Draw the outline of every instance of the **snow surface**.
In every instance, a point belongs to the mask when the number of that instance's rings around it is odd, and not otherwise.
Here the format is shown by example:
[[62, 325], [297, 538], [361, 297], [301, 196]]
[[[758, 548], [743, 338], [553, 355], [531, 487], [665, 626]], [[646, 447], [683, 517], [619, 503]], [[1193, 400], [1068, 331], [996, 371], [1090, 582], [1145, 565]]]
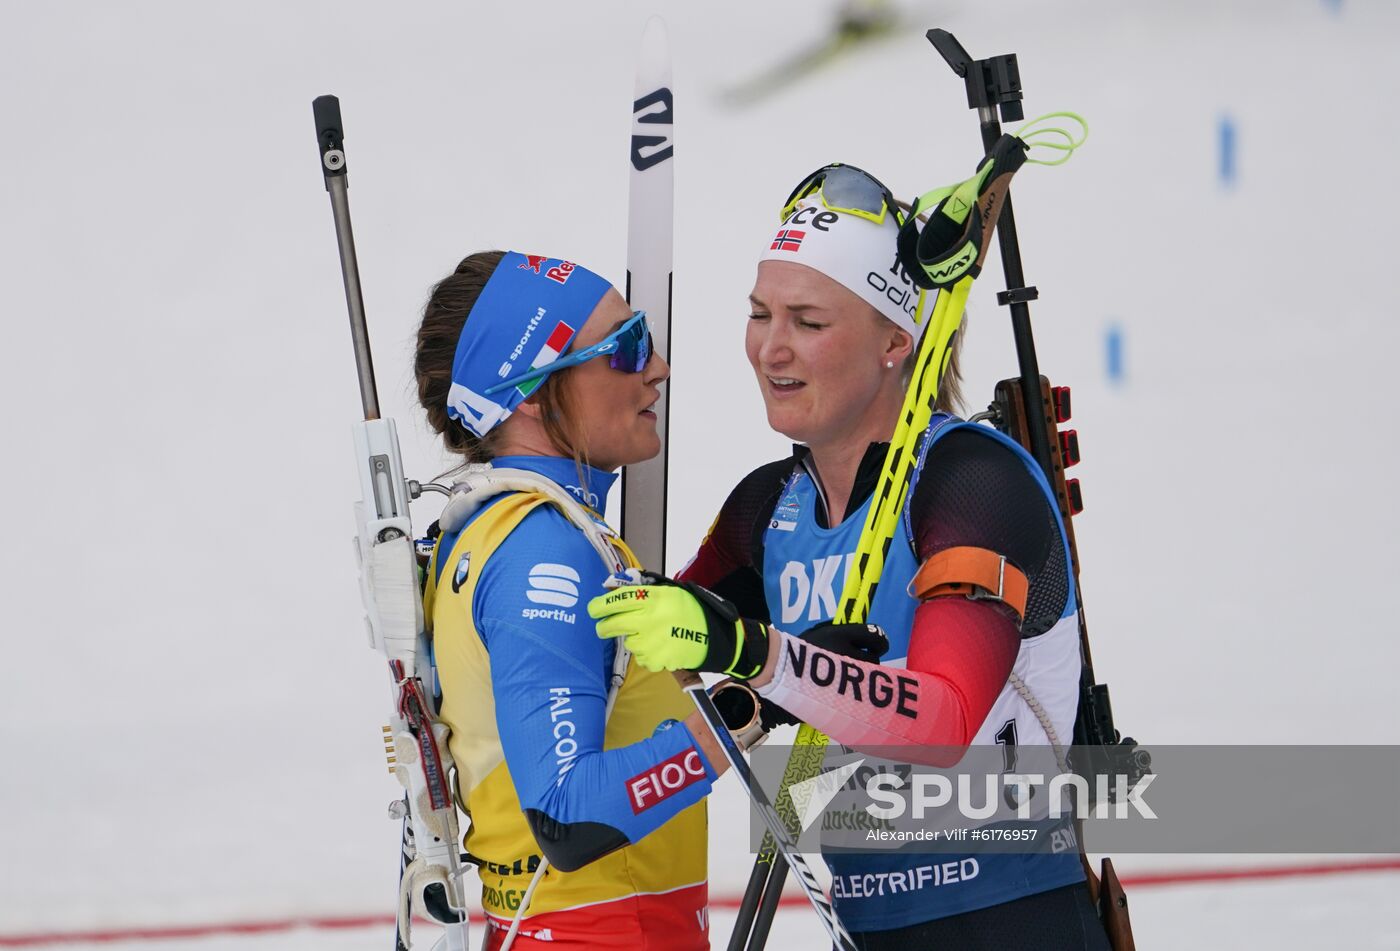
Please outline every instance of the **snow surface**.
[[[675, 52], [678, 140], [670, 569], [683, 563], [736, 479], [787, 447], [766, 425], [739, 344], [755, 257], [791, 184], [808, 170], [837, 159], [870, 169], [906, 196], [971, 173], [979, 153], [976, 126], [958, 83], [920, 36], [922, 26], [946, 26], [976, 55], [1018, 52], [1031, 115], [1069, 107], [1089, 118], [1091, 140], [1067, 167], [1023, 172], [1014, 195], [1043, 371], [1074, 388], [1087, 511], [1076, 521], [1097, 670], [1111, 683], [1118, 724], [1145, 742], [1397, 743], [1391, 680], [1400, 656], [1391, 606], [1400, 518], [1387, 475], [1397, 460], [1388, 375], [1400, 342], [1392, 290], [1400, 193], [1389, 170], [1400, 136], [1391, 117], [1400, 8], [1384, 0], [928, 3], [907, 6], [914, 28], [741, 113], [722, 108], [721, 90], [824, 32], [828, 5], [784, 2], [446, 4], [89, 2], [13, 5], [0, 38], [0, 253], [7, 324], [0, 360], [11, 542], [3, 547], [5, 661], [0, 670], [0, 934], [389, 910], [397, 829], [381, 817], [396, 788], [378, 762], [386, 684], [364, 640], [349, 542], [354, 485], [348, 425], [359, 409], [330, 217], [316, 161], [309, 100], [330, 91], [342, 97], [356, 235], [385, 414], [398, 418], [408, 471], [421, 479], [447, 467], [414, 407], [408, 354], [426, 289], [473, 249], [516, 246], [570, 255], [621, 282], [625, 250], [626, 149], [634, 47], [648, 12], [666, 15]], [[1400, 947], [1389, 909], [1397, 875], [1143, 891], [1133, 899], [1142, 947], [1317, 947], [1344, 934], [1355, 947]], [[975, 292], [965, 363], [973, 410], [1014, 364], [996, 264]], [[743, 804], [728, 783], [713, 799], [714, 891], [737, 893], [747, 876]], [[359, 947], [363, 933], [198, 942], [198, 947]], [[1237, 181], [1218, 181], [1217, 130], [1224, 119], [1237, 127]], [[1126, 378], [1105, 374], [1105, 334], [1122, 331]], [[1121, 872], [1180, 865], [1182, 857], [1122, 856]]]
[[[1400, 925], [1393, 916], [1377, 912], [1393, 903], [1396, 876], [1325, 879], [1317, 882], [1247, 883], [1221, 888], [1194, 887], [1135, 893], [1131, 896], [1135, 936], [1142, 949], [1228, 948], [1303, 951], [1336, 947], [1365, 951], [1400, 948]], [[159, 951], [387, 951], [392, 945], [392, 933], [384, 927], [339, 931], [293, 930], [262, 935], [163, 940], [152, 946]], [[774, 949], [825, 949], [830, 945], [814, 915], [803, 909], [782, 909], [775, 920], [768, 947]], [[712, 947], [724, 948], [734, 921], [734, 912], [711, 911]], [[70, 951], [109, 951], [111, 943], [93, 942], [64, 945]], [[415, 942], [429, 948], [437, 933], [425, 925], [415, 933]], [[480, 948], [484, 929], [479, 920], [472, 930], [473, 948]]]

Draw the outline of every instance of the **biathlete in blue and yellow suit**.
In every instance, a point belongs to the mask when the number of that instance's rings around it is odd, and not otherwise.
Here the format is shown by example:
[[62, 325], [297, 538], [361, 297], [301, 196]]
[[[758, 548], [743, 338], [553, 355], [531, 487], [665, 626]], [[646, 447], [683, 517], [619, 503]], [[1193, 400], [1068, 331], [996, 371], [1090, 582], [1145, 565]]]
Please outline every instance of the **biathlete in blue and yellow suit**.
[[473, 462], [491, 462], [490, 475], [510, 489], [465, 506], [449, 501], [430, 567], [425, 603], [442, 693], [441, 718], [450, 727], [459, 801], [472, 820], [464, 846], [479, 864], [483, 905], [491, 924], [486, 948], [499, 949], [515, 916], [522, 917], [513, 948], [708, 948], [705, 796], [722, 768], [723, 756], [672, 676], [630, 665], [610, 697], [617, 647], [596, 637], [585, 607], [614, 568], [636, 563], [598, 514], [619, 466], [650, 458], [660, 450], [653, 405], [669, 368], [652, 350], [644, 314], [634, 314], [605, 279], [570, 261], [508, 252], [469, 255], [431, 294], [418, 336], [415, 364], [420, 400], [447, 448]]

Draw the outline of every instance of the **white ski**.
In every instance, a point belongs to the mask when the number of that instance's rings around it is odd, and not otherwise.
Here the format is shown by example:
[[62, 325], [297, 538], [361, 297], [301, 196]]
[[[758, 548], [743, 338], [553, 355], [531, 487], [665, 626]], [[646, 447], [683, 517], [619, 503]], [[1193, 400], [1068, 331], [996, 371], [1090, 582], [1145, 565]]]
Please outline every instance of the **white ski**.
[[[673, 114], [670, 55], [664, 23], [659, 17], [651, 17], [644, 30], [638, 57], [629, 162], [630, 170], [627, 275], [627, 298], [633, 309], [646, 310], [657, 351], [669, 361], [673, 240]], [[625, 467], [623, 474], [623, 508], [621, 524], [623, 538], [645, 567], [664, 573], [667, 482], [669, 384], [662, 384], [659, 401], [654, 406], [662, 449], [656, 458]]]
[[[657, 351], [669, 361], [673, 246], [673, 178], [674, 132], [670, 58], [664, 23], [659, 17], [651, 17], [644, 30], [638, 61], [630, 152], [628, 264], [628, 301], [634, 309], [647, 310]], [[664, 573], [669, 394], [665, 385], [655, 409], [662, 448], [657, 458], [624, 468], [622, 536], [644, 567]], [[800, 885], [839, 951], [854, 951], [854, 945], [801, 853], [761, 788], [754, 781], [747, 762], [730, 735], [698, 676], [680, 677], [724, 751], [737, 778], [793, 868]]]

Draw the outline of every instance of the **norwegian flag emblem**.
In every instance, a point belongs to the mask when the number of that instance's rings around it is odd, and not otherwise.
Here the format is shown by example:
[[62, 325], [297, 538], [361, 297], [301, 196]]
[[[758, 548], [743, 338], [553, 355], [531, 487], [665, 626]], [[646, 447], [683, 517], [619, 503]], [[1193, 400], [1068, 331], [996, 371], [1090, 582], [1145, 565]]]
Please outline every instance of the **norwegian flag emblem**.
[[802, 241], [805, 237], [805, 231], [789, 229], [783, 229], [777, 233], [773, 242], [770, 246], [770, 250], [779, 250], [795, 252], [799, 249]]

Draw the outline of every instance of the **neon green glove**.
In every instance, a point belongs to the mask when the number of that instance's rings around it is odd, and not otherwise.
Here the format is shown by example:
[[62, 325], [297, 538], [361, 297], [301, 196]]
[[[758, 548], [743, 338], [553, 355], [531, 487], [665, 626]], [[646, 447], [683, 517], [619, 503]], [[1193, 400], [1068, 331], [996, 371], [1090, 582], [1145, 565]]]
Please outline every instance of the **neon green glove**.
[[767, 661], [769, 632], [765, 624], [741, 618], [735, 606], [699, 585], [674, 581], [650, 572], [640, 572], [644, 585], [627, 585], [590, 600], [588, 612], [596, 621], [599, 637], [620, 637], [641, 666], [649, 670], [689, 670], [722, 673], [743, 681], [759, 675]]

